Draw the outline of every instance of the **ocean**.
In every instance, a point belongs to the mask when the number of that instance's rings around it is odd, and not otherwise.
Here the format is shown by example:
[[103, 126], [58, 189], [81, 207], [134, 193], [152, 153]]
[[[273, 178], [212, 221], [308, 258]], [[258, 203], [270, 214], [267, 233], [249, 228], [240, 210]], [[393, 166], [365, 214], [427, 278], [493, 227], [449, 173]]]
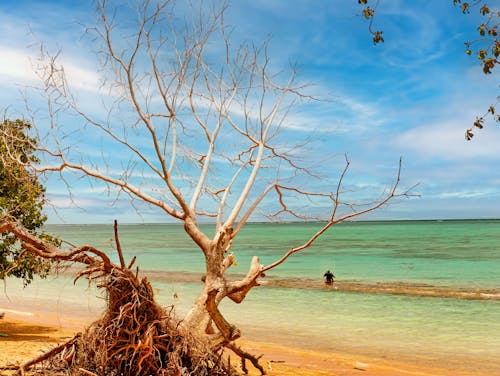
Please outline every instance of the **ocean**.
[[[261, 286], [253, 289], [241, 306], [225, 300], [221, 305], [221, 310], [229, 320], [240, 328], [247, 339], [333, 352], [346, 352], [374, 357], [464, 369], [484, 369], [491, 374], [500, 374], [500, 224], [500, 220], [464, 220], [460, 221], [397, 221], [344, 223], [334, 227], [310, 248], [291, 257], [287, 262], [268, 272]], [[204, 257], [183, 231], [182, 226], [173, 224], [141, 224], [119, 226], [121, 244], [127, 261], [136, 255], [139, 271], [150, 279], [161, 304], [172, 305], [180, 316], [186, 313], [201, 287], [200, 279], [204, 271]], [[103, 300], [92, 286], [81, 279], [74, 287], [70, 271], [55, 277], [36, 282], [24, 289], [18, 281], [8, 280], [0, 297], [0, 308], [35, 314], [50, 313], [63, 325], [68, 325], [68, 317], [74, 318], [76, 326], [80, 317], [97, 317], [103, 305]], [[302, 243], [320, 227], [318, 223], [247, 224], [231, 247], [239, 264], [229, 270], [235, 278], [246, 273], [252, 256], [257, 255], [265, 265], [277, 260], [287, 250]], [[117, 261], [113, 248], [113, 226], [97, 225], [49, 225], [46, 230], [74, 244], [90, 244], [109, 253]], [[329, 268], [337, 277], [333, 287], [323, 284], [323, 275]], [[212, 225], [203, 225], [206, 233], [213, 231]]]

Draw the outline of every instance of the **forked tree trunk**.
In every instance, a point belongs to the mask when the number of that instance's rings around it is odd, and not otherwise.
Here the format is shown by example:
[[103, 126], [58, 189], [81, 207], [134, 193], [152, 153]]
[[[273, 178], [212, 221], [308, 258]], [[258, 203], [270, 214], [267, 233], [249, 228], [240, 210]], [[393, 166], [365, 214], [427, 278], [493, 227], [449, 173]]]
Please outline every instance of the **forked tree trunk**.
[[196, 299], [192, 307], [182, 322], [182, 327], [186, 328], [199, 338], [208, 343], [213, 347], [217, 348], [240, 337], [239, 331], [235, 326], [228, 323], [218, 309], [218, 305], [223, 299], [227, 297], [229, 285], [227, 280], [224, 275], [226, 269], [230, 266], [229, 261], [224, 259], [225, 248], [216, 246], [210, 249], [207, 253], [207, 268], [206, 273], [202, 279], [204, 283], [202, 290]]

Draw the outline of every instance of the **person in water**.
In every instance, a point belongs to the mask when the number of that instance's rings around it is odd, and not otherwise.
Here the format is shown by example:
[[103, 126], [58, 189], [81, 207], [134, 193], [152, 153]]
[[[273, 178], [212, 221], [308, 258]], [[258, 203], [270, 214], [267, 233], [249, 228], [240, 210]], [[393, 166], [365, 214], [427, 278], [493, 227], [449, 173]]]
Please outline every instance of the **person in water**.
[[335, 275], [329, 270], [326, 271], [324, 275], [325, 280], [325, 284], [329, 284], [330, 285], [334, 283], [334, 281]]

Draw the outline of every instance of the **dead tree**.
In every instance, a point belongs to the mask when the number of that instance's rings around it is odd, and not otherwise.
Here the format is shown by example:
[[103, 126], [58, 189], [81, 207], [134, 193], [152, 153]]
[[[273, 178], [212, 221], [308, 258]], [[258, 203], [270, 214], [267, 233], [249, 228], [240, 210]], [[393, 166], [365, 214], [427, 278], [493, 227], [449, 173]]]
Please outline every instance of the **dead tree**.
[[[48, 103], [49, 132], [42, 134], [44, 125], [32, 119], [41, 135], [38, 150], [44, 159], [42, 164], [25, 166], [39, 173], [75, 173], [105, 184], [112, 191], [156, 207], [166, 215], [182, 223], [185, 231], [205, 256], [206, 270], [202, 289], [187, 316], [182, 319], [179, 330], [190, 335], [213, 354], [224, 348], [230, 349], [244, 360], [249, 359], [259, 368], [257, 360], [234, 343], [242, 334], [235, 325], [228, 322], [217, 307], [225, 297], [239, 304], [266, 273], [286, 261], [293, 254], [308, 248], [333, 225], [382, 207], [394, 198], [409, 195], [398, 191], [401, 161], [394, 182], [377, 200], [360, 204], [343, 202], [343, 184], [349, 165], [348, 159], [336, 185], [326, 194], [304, 188], [299, 178], [314, 175], [296, 161], [297, 145], [291, 146], [281, 143], [279, 134], [286, 129], [287, 115], [296, 101], [313, 99], [303, 93], [304, 86], [297, 83], [294, 70], [287, 76], [272, 71], [266, 44], [257, 47], [249, 43], [234, 46], [231, 41], [231, 29], [224, 24], [224, 5], [219, 8], [204, 3], [189, 11], [190, 18], [176, 17], [181, 12], [172, 1], [136, 1], [134, 29], [120, 27], [119, 20], [132, 11], [113, 7], [103, 0], [98, 0], [96, 26], [89, 30], [101, 47], [98, 52], [105, 78], [102, 82], [103, 106], [107, 108], [107, 116], [96, 115], [82, 109], [69, 87], [64, 70], [57, 60], [42, 48], [37, 70], [44, 87], [40, 88]], [[317, 232], [303, 243], [284, 252], [274, 263], [263, 266], [255, 255], [245, 277], [237, 281], [228, 281], [225, 273], [235, 261], [230, 245], [263, 203], [273, 198], [278, 209], [264, 214], [272, 218], [321, 219]], [[75, 132], [90, 132], [105, 138], [127, 161], [118, 173], [111, 171], [106, 150], [102, 150], [102, 158], [75, 153]], [[101, 259], [98, 269], [87, 269], [87, 273], [104, 273], [111, 278], [116, 270], [128, 274], [127, 268], [110, 264], [106, 256], [89, 247], [84, 253], [78, 252], [68, 260], [89, 263], [88, 252]], [[322, 219], [300, 211], [303, 201], [323, 202], [326, 214]], [[202, 217], [213, 218], [214, 230], [211, 237], [202, 232], [198, 224]], [[58, 123], [68, 111], [81, 121], [64, 122], [64, 128]], [[132, 347], [124, 355], [136, 354], [136, 348]]]

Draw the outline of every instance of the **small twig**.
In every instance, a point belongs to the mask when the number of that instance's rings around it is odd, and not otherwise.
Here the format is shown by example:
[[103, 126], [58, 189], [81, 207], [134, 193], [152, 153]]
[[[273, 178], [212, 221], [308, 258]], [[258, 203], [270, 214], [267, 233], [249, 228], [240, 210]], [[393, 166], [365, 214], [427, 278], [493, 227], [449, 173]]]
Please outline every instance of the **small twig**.
[[98, 376], [97, 374], [92, 372], [80, 367], [78, 370], [80, 371], [78, 372], [81, 372], [87, 375], [94, 376]]
[[233, 342], [231, 342], [225, 345], [225, 346], [231, 350], [241, 358], [242, 364], [242, 369], [247, 375], [248, 371], [246, 368], [245, 361], [247, 359], [251, 361], [254, 367], [260, 371], [262, 376], [263, 375], [267, 374], [266, 373], [264, 369], [259, 363], [259, 359], [263, 356], [261, 355], [257, 357], [247, 352]]
[[22, 374], [34, 365], [42, 362], [48, 359], [53, 357], [69, 347], [75, 344], [76, 340], [81, 337], [81, 333], [79, 333], [68, 341], [58, 346], [46, 353], [34, 359], [27, 362], [20, 366], [19, 366], [17, 374], [23, 375]]
[[136, 256], [134, 256], [130, 262], [128, 266], [128, 269], [131, 269], [136, 260]]
[[4, 370], [8, 371], [13, 370], [18, 370], [19, 368], [19, 366], [11, 365], [6, 365], [8, 366], [4, 366], [0, 367], [0, 370]]
[[118, 224], [117, 220], [114, 220], [114, 232], [115, 242], [117, 250], [119, 257], [121, 268], [125, 270], [126, 266], [123, 255], [121, 245], [119, 240], [118, 231], [118, 227], [117, 229]]

